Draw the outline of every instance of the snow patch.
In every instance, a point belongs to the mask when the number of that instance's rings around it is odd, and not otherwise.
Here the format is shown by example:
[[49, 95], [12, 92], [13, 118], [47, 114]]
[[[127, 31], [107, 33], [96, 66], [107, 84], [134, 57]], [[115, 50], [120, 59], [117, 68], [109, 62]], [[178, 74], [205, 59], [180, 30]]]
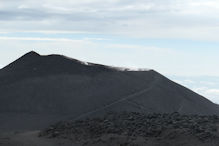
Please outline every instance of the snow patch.
[[120, 71], [149, 71], [152, 69], [142, 68], [133, 68], [119, 67], [111, 67], [113, 68]]
[[89, 63], [84, 61], [80, 61], [81, 64], [89, 66], [90, 64]]
[[[131, 68], [123, 67], [109, 66], [105, 65], [107, 66], [104, 67], [114, 69], [120, 71], [149, 71], [152, 69], [142, 68]], [[91, 63], [84, 61], [82, 61], [76, 60], [83, 65], [90, 66], [94, 64], [92, 63]], [[63, 55], [63, 57], [65, 57], [66, 59], [75, 60], [71, 58]]]

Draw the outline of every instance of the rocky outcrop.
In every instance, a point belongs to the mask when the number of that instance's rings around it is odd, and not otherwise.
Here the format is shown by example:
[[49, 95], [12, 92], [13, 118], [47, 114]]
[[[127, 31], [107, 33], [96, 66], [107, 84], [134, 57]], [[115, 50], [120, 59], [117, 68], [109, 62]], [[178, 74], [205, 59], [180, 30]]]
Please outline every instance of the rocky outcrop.
[[[209, 116], [187, 115], [180, 115], [179, 113], [165, 114], [145, 114], [137, 113], [131, 112], [133, 113], [110, 113], [102, 118], [97, 118], [75, 121], [63, 121], [51, 126], [40, 133], [40, 136], [51, 138], [56, 138], [67, 139], [75, 141], [92, 141], [99, 140], [103, 139], [107, 135], [118, 135], [115, 137], [123, 136], [128, 137], [132, 139], [142, 138], [146, 141], [151, 138], [155, 138], [157, 140], [163, 140], [161, 139], [170, 140], [179, 138], [192, 137], [203, 143], [210, 141], [215, 141], [219, 142], [219, 130], [218, 132], [219, 116]], [[128, 143], [131, 144], [130, 140]]]

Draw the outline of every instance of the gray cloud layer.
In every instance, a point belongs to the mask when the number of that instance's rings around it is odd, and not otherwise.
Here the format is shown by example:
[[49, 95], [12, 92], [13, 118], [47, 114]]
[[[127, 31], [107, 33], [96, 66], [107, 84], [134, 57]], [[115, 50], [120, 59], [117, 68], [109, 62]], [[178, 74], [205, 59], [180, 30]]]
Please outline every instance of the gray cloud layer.
[[202, 0], [138, 0], [135, 1], [131, 0], [83, 0], [81, 1], [75, 0], [8, 0], [0, 0], [0, 21], [1, 31], [33, 31], [42, 30], [46, 31], [50, 30], [61, 31], [82, 31], [100, 33], [118, 34], [142, 37], [159, 38], [176, 38], [191, 39], [214, 40], [218, 40], [219, 28], [219, 9], [219, 2], [216, 0], [210, 0], [206, 1]]

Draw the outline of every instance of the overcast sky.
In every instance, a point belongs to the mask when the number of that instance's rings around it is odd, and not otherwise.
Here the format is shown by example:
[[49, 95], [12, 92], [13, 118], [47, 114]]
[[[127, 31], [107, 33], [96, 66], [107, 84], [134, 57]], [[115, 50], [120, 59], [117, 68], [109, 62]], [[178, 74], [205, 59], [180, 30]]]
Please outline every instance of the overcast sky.
[[18, 57], [31, 50], [37, 51], [42, 54], [48, 54], [55, 53], [62, 54], [81, 60], [110, 65], [140, 68], [149, 68], [154, 69], [163, 74], [209, 98], [215, 102], [219, 102], [219, 82], [217, 83], [219, 72], [219, 0], [79, 0], [0, 0], [0, 69]]

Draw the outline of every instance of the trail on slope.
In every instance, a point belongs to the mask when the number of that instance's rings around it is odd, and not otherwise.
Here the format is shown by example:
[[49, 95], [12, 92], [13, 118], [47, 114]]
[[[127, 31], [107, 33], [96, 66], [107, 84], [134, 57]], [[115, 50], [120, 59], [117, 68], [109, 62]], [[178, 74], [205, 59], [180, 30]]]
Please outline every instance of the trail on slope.
[[144, 89], [141, 90], [132, 94], [128, 95], [125, 97], [111, 103], [97, 109], [84, 113], [80, 115], [75, 118], [73, 118], [73, 120], [77, 120], [79, 119], [93, 114], [104, 110], [113, 106], [119, 103], [126, 101], [129, 103], [136, 105], [134, 106], [139, 106], [137, 107], [141, 109], [144, 108], [144, 109], [146, 108], [142, 105], [136, 104], [138, 103], [134, 103], [128, 100], [131, 99], [142, 94], [147, 92], [151, 90], [161, 78], [159, 76], [155, 76], [155, 79], [154, 80], [148, 88]]

